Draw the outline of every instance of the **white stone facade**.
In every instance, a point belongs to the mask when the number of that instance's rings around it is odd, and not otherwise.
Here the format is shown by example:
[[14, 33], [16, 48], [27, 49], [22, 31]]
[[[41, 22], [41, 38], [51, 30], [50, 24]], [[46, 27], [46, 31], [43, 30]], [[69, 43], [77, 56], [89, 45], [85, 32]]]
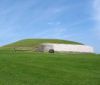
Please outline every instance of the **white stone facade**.
[[40, 51], [47, 52], [51, 49], [55, 50], [53, 51], [62, 52], [75, 52], [88, 53], [94, 53], [94, 51], [93, 47], [85, 45], [79, 45], [65, 44], [61, 44], [49, 43], [45, 43], [43, 44], [39, 47], [39, 49]]

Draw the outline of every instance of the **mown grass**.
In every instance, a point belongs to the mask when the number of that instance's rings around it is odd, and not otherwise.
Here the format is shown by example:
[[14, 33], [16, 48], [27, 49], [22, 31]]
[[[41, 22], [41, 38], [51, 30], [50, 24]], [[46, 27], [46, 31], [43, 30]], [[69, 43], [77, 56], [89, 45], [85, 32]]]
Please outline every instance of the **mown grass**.
[[17, 52], [9, 52], [5, 51], [7, 52], [0, 52], [0, 85], [100, 85], [100, 55], [92, 54], [75, 54], [57, 53], [53, 54], [45, 53], [35, 53]]

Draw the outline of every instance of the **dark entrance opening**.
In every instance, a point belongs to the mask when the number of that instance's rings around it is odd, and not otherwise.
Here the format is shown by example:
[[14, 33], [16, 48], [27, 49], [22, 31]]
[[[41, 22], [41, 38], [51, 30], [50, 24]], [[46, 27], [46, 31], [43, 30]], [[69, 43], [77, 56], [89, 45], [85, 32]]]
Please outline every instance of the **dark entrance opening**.
[[49, 49], [49, 53], [54, 53], [55, 52], [54, 49]]

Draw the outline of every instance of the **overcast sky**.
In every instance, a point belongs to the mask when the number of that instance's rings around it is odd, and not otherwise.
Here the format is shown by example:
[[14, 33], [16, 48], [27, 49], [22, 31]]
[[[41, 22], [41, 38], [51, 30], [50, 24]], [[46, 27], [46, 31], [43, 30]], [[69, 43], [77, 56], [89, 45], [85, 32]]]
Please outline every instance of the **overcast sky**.
[[100, 0], [0, 0], [0, 44], [1, 46], [18, 40], [30, 38], [53, 38], [69, 40], [85, 43], [84, 44], [90, 45], [94, 47], [96, 52], [100, 53], [100, 11]]

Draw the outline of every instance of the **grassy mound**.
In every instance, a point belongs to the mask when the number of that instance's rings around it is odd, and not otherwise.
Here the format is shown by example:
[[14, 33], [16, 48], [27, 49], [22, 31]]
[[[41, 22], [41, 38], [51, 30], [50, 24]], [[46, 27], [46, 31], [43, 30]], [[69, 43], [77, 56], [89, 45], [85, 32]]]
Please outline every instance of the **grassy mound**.
[[17, 53], [1, 52], [0, 55], [0, 85], [100, 85], [100, 55], [88, 54], [63, 54], [59, 53], [55, 54], [43, 53], [22, 53], [24, 52]]
[[9, 44], [10, 45], [6, 45], [0, 48], [3, 49], [7, 49], [5, 50], [9, 49], [8, 50], [18, 47], [29, 47], [33, 49], [34, 49], [40, 45], [42, 43], [57, 43], [70, 44], [79, 44], [80, 46], [81, 43], [70, 41], [65, 40], [53, 39], [24, 39], [26, 40], [22, 40]]

